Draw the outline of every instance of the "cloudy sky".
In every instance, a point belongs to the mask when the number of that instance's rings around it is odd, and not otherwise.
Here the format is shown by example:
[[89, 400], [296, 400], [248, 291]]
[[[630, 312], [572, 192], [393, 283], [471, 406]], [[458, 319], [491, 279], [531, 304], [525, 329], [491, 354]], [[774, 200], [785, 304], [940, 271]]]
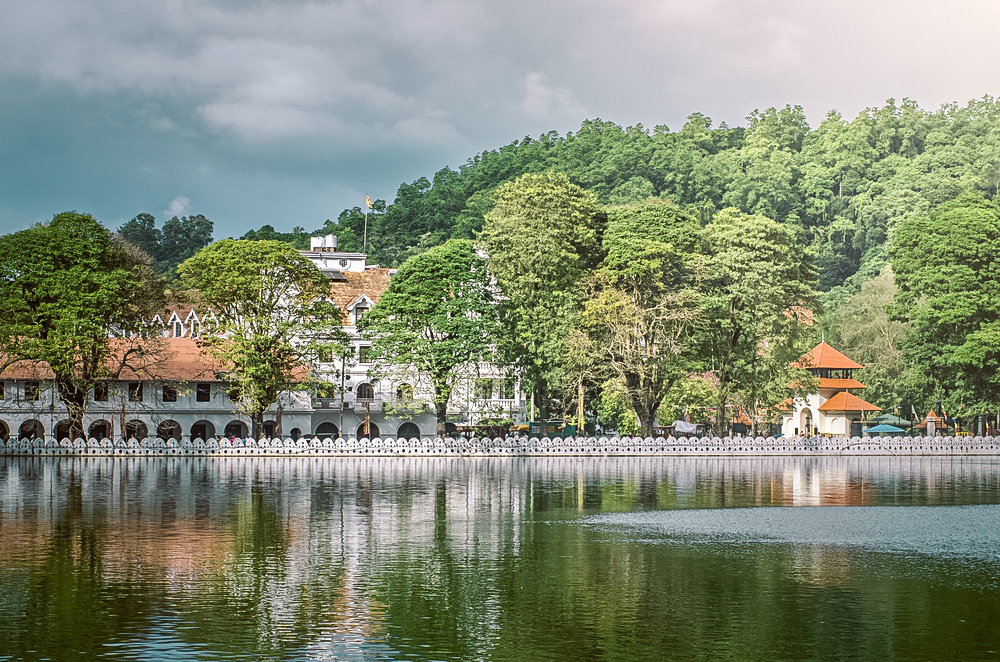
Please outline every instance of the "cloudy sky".
[[995, 50], [1000, 3], [983, 0], [841, 0], [837, 3], [791, 0], [0, 0], [0, 233], [17, 230], [67, 209], [90, 212], [112, 228], [145, 210], [162, 221], [174, 214], [202, 213], [216, 222], [216, 237], [236, 236], [267, 223], [286, 231], [297, 225], [313, 229], [369, 195], [391, 201], [399, 185], [527, 135], [575, 130], [586, 117], [679, 129], [693, 111], [736, 126], [754, 109], [800, 103], [814, 126], [833, 107], [849, 117], [888, 98], [910, 97], [926, 108], [1000, 93]]

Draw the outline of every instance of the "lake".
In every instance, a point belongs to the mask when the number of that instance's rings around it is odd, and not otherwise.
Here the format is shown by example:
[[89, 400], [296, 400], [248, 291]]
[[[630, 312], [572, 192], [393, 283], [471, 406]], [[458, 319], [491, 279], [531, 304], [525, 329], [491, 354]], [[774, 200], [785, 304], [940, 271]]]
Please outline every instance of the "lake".
[[531, 458], [255, 458], [0, 457], [0, 660], [568, 660], [963, 660], [1000, 658], [1000, 457]]

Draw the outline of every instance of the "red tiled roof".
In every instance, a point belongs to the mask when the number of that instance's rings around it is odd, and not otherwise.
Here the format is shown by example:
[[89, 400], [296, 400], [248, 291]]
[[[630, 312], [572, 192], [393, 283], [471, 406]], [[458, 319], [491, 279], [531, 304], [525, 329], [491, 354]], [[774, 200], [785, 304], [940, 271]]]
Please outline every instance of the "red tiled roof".
[[[128, 366], [121, 371], [119, 379], [124, 380], [185, 381], [217, 381], [215, 373], [221, 369], [221, 365], [200, 348], [195, 340], [188, 338], [155, 338], [146, 342], [147, 353], [129, 358]], [[17, 362], [1, 372], [0, 378], [15, 380], [49, 380], [53, 378], [51, 370], [40, 365], [27, 362]], [[125, 352], [137, 345], [136, 339], [111, 339], [113, 357], [109, 362], [110, 367], [119, 364]]]
[[823, 341], [814, 348], [793, 365], [798, 368], [815, 369], [862, 369], [863, 366], [850, 359], [824, 341]]
[[364, 294], [376, 304], [389, 285], [390, 275], [393, 270], [388, 268], [374, 268], [359, 272], [342, 272], [346, 282], [331, 282], [331, 297], [341, 311], [343, 316], [345, 325], [349, 325], [348, 308]]
[[819, 411], [881, 411], [881, 408], [869, 403], [858, 397], [853, 395], [846, 391], [843, 391], [836, 394], [819, 407]]
[[819, 387], [822, 389], [867, 389], [866, 385], [853, 378], [825, 378], [821, 377], [819, 380]]

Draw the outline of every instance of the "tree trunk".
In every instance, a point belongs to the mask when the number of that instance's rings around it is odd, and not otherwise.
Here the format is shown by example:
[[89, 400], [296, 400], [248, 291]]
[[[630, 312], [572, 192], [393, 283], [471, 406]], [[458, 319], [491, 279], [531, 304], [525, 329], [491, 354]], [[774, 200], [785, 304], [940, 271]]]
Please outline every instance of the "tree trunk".
[[251, 422], [250, 437], [256, 440], [260, 438], [260, 434], [263, 426], [263, 412], [253, 412], [250, 414]]
[[722, 438], [728, 435], [728, 420], [727, 413], [728, 395], [725, 390], [720, 388], [720, 392], [717, 401], [717, 410], [715, 420], [715, 430], [712, 431], [718, 437]]
[[[70, 380], [57, 378], [55, 384], [59, 398], [66, 408], [68, 420], [70, 424], [68, 434], [71, 441], [86, 437], [83, 422], [86, 404], [87, 391], [79, 388]], [[50, 433], [55, 436], [54, 428]]]
[[445, 437], [447, 433], [447, 399], [443, 402], [437, 401], [435, 404], [436, 409], [437, 431], [437, 436], [441, 438]]

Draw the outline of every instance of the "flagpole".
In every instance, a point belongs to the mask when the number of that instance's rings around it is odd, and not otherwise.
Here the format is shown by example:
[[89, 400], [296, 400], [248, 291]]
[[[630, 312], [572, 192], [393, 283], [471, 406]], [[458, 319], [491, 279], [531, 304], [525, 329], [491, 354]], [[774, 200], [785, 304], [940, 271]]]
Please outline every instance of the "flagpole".
[[365, 216], [363, 236], [363, 252], [367, 254], [367, 232], [368, 212], [367, 199], [366, 201], [365, 212]]

